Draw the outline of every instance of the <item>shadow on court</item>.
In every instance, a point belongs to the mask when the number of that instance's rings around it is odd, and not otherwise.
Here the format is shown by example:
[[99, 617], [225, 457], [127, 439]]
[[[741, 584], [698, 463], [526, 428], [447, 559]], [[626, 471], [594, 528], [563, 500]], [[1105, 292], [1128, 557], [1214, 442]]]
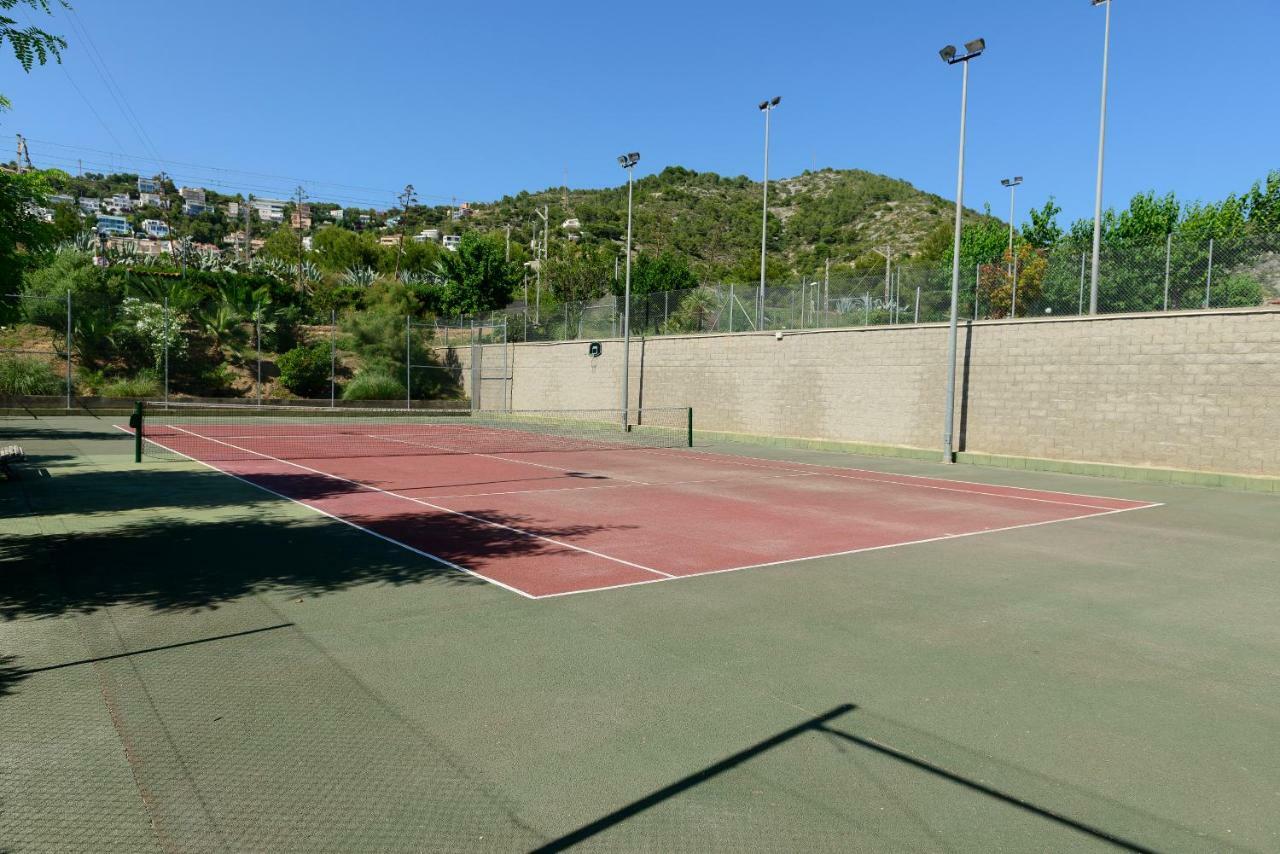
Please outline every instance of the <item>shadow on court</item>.
[[[861, 777], [876, 777], [859, 757], [873, 756], [896, 766], [909, 783], [918, 775], [957, 789], [962, 793], [983, 799], [985, 807], [1010, 810], [1044, 824], [1037, 837], [1048, 846], [1049, 830], [1063, 831], [1115, 850], [1151, 854], [1170, 845], [1200, 848], [1209, 840], [1216, 850], [1242, 850], [1220, 839], [1209, 839], [1191, 829], [1068, 784], [991, 759], [929, 735], [864, 712], [853, 704], [843, 704], [793, 726], [629, 803], [535, 849], [540, 854], [570, 850], [593, 841], [608, 844], [611, 839], [597, 839], [670, 804], [704, 786], [713, 786], [734, 773], [753, 779], [767, 779], [769, 774], [752, 770], [749, 765], [785, 748], [799, 749], [793, 742], [820, 737], [839, 754], [847, 755], [851, 798]], [[661, 833], [661, 819], [650, 818], [651, 823], [643, 826], [642, 836]], [[949, 767], [920, 751], [939, 752], [958, 767]], [[885, 741], [886, 734], [894, 737], [895, 743]], [[1003, 829], [998, 826], [990, 829], [998, 835]], [[1141, 839], [1159, 839], [1159, 843], [1145, 842]]]
[[[47, 476], [3, 484], [17, 529], [0, 541], [0, 619], [52, 616], [124, 604], [146, 606], [160, 611], [213, 608], [224, 602], [275, 588], [310, 596], [369, 583], [403, 585], [427, 582], [448, 585], [484, 585], [485, 581], [318, 515], [281, 513], [285, 501], [217, 473], [185, 469], [117, 471], [65, 467]], [[405, 512], [371, 520], [414, 541], [441, 545], [432, 553], [482, 555], [488, 560], [539, 554], [555, 546], [475, 519], [436, 513], [407, 503]], [[312, 500], [359, 490], [355, 486], [320, 476], [301, 473], [263, 478], [263, 485], [297, 499]], [[553, 538], [575, 537], [601, 530], [600, 526], [550, 525], [496, 511], [482, 511], [485, 520]]]

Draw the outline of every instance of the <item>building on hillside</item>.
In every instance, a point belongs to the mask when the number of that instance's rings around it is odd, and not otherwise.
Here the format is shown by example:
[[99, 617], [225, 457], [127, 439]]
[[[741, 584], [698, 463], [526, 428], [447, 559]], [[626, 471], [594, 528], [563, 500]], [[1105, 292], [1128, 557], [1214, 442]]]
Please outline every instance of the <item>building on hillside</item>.
[[[238, 252], [243, 251], [245, 238], [245, 232], [243, 230], [229, 233], [223, 237], [222, 242], [230, 248]], [[255, 252], [262, 249], [265, 244], [265, 238], [250, 238], [250, 252]]]
[[161, 209], [166, 209], [170, 206], [168, 200], [161, 194], [153, 192], [141, 192], [137, 204], [138, 207], [153, 207]]
[[398, 246], [401, 238], [399, 234], [385, 234], [379, 236], [379, 244], [383, 246]]
[[150, 178], [139, 176], [137, 180], [137, 189], [140, 194], [148, 193], [152, 194], [159, 193], [161, 188], [159, 179], [154, 178]]
[[163, 239], [169, 237], [169, 226], [164, 221], [153, 219], [145, 219], [142, 224], [143, 231], [149, 238], [156, 239]]
[[230, 202], [225, 205], [225, 212], [228, 217], [234, 219], [238, 218], [240, 214], [240, 204], [237, 202]]
[[329, 216], [336, 222], [341, 222], [344, 217], [344, 210], [341, 208], [335, 208], [329, 212]]
[[301, 204], [293, 209], [291, 213], [290, 220], [291, 227], [302, 230], [307, 230], [311, 228], [312, 224], [311, 210], [309, 205], [305, 204]]
[[97, 214], [101, 209], [101, 200], [97, 198], [85, 197], [80, 197], [77, 203], [82, 212], [91, 215]]
[[567, 219], [562, 223], [561, 228], [567, 231], [577, 231], [581, 229], [580, 221], [577, 217]]
[[126, 194], [114, 194], [104, 201], [104, 207], [109, 213], [116, 214], [131, 212], [134, 208], [134, 200]]
[[127, 219], [119, 216], [103, 215], [99, 215], [97, 219], [96, 230], [99, 234], [128, 236], [132, 234], [132, 230]]
[[440, 230], [437, 228], [425, 228], [412, 238], [415, 242], [423, 243], [428, 242], [440, 242]]
[[461, 235], [444, 235], [442, 241], [444, 248], [451, 251], [457, 251], [461, 242]]
[[285, 200], [262, 198], [253, 198], [248, 204], [263, 222], [281, 223], [284, 221], [284, 212], [289, 203]]
[[181, 187], [179, 193], [183, 200], [183, 213], [189, 216], [196, 216], [205, 213], [209, 208], [206, 198], [206, 191], [202, 188]]
[[49, 204], [54, 206], [61, 205], [75, 205], [75, 199], [69, 195], [57, 194], [48, 197]]
[[372, 221], [371, 215], [365, 214], [361, 214], [358, 218], [359, 223], [364, 226], [369, 225]]

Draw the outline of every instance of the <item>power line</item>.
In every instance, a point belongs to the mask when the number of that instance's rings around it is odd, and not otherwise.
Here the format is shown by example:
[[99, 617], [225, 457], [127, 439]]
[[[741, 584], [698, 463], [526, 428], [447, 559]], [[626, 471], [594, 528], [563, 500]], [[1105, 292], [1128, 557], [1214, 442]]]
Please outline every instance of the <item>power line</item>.
[[119, 85], [86, 27], [81, 22], [73, 7], [66, 7], [70, 14], [64, 17], [83, 39], [88, 47], [86, 54], [95, 68], [105, 88], [127, 123], [156, 161], [158, 167], [162, 159], [122, 89]]
[[[263, 179], [286, 182], [293, 186], [300, 183], [312, 188], [329, 187], [340, 189], [362, 191], [378, 194], [378, 198], [388, 200], [395, 198], [397, 191], [389, 189], [350, 184], [243, 170], [175, 160], [161, 160], [160, 163], [167, 167], [180, 167], [224, 174], [228, 176], [243, 176], [250, 179]], [[30, 138], [30, 141], [39, 143], [43, 146], [53, 147], [76, 152], [86, 152], [126, 160], [148, 162], [153, 158], [85, 146], [62, 143], [53, 141]], [[444, 201], [452, 197], [438, 194], [419, 194], [426, 197]], [[290, 191], [280, 190], [285, 196]], [[355, 194], [349, 194], [354, 198], [361, 198]], [[211, 181], [217, 179], [205, 179]]]

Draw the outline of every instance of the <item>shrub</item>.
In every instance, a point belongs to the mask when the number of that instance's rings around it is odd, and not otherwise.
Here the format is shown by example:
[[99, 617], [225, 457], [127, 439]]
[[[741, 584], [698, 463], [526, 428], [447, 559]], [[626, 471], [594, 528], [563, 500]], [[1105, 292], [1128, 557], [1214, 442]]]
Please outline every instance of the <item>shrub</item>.
[[199, 372], [192, 380], [184, 384], [189, 386], [188, 390], [196, 395], [215, 397], [234, 394], [234, 387], [235, 374], [229, 366], [224, 363], [215, 365]]
[[353, 380], [344, 387], [342, 395], [343, 400], [403, 400], [406, 392], [404, 384], [390, 374], [379, 371], [364, 371], [357, 374]]
[[144, 399], [152, 399], [161, 395], [161, 384], [159, 378], [154, 372], [143, 370], [131, 378], [119, 378], [105, 382], [99, 388], [99, 394], [104, 397], [113, 398]]
[[46, 361], [33, 357], [16, 356], [0, 358], [0, 396], [54, 395], [65, 391], [65, 379]]
[[304, 347], [296, 347], [283, 354], [278, 360], [281, 384], [291, 392], [303, 397], [317, 397], [329, 388], [331, 356], [329, 347], [321, 342]]

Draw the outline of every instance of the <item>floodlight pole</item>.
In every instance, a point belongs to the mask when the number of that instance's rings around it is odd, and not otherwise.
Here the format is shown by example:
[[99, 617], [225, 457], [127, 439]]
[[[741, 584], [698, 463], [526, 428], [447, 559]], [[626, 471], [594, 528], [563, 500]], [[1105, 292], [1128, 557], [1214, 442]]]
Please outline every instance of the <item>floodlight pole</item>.
[[621, 387], [621, 406], [622, 428], [626, 432], [628, 425], [629, 395], [630, 318], [631, 273], [632, 215], [633, 179], [635, 161], [628, 159], [624, 164], [628, 174], [628, 192], [626, 254], [624, 297], [623, 337], [624, 341], [622, 378]]
[[1096, 314], [1098, 310], [1103, 180], [1104, 176], [1104, 159], [1106, 132], [1110, 26], [1112, 0], [1093, 0], [1093, 6], [1105, 4], [1106, 9], [1101, 97], [1094, 222], [1092, 252], [1092, 266], [1089, 314]]
[[959, 64], [963, 65], [961, 112], [953, 254], [951, 300], [948, 341], [947, 380], [945, 400], [944, 439], [944, 463], [954, 463], [953, 451], [955, 391], [958, 326], [958, 298], [961, 261], [961, 245], [963, 201], [968, 80], [969, 61], [980, 54], [985, 45], [979, 41], [970, 44], [975, 48], [963, 56], [956, 58], [954, 48], [948, 48], [950, 55], [944, 52], [943, 57], [948, 64]]
[[1012, 283], [1011, 290], [1011, 306], [1010, 317], [1016, 317], [1017, 282], [1017, 260], [1014, 252], [1016, 188], [1023, 182], [1021, 176], [1010, 179], [1003, 179], [1002, 184], [1010, 189], [1011, 199], [1009, 226], [1009, 241], [1010, 271]]
[[760, 329], [764, 329], [764, 316], [766, 285], [766, 265], [768, 212], [767, 208], [770, 124], [770, 115], [773, 109], [777, 107], [780, 102], [780, 96], [760, 103], [759, 109], [765, 114], [764, 159], [761, 251], [759, 293], [758, 300], [757, 324]]

